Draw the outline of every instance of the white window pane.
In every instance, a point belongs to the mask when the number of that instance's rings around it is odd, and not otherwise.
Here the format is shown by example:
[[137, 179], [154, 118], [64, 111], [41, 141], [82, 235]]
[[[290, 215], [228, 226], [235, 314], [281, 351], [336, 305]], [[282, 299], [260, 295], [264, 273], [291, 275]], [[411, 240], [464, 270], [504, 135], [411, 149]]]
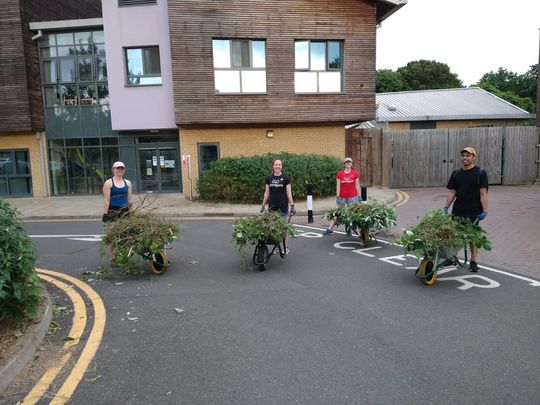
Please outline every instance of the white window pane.
[[295, 93], [317, 93], [317, 72], [295, 72]]
[[310, 60], [311, 64], [310, 66], [310, 70], [317, 70], [322, 71], [326, 70], [325, 46], [325, 42], [310, 42]]
[[319, 72], [319, 92], [341, 92], [341, 72]]
[[309, 41], [295, 41], [295, 69], [309, 69]]
[[214, 68], [231, 68], [230, 51], [230, 40], [213, 40], [213, 50]]
[[215, 74], [215, 89], [217, 93], [240, 93], [240, 72], [236, 70], [224, 71], [220, 71], [218, 70], [214, 72]]
[[266, 71], [241, 71], [242, 79], [242, 93], [266, 93]]
[[137, 84], [144, 85], [153, 85], [162, 84], [162, 78], [160, 77], [141, 77], [140, 80], [141, 81]]
[[265, 68], [265, 42], [263, 41], [252, 41], [252, 51], [253, 67], [256, 68]]

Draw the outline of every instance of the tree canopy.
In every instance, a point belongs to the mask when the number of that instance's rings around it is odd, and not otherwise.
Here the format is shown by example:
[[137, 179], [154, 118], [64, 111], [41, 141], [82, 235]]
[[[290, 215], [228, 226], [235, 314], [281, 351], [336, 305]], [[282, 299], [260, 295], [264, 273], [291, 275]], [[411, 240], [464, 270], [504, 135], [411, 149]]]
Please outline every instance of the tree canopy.
[[[376, 89], [377, 93], [413, 90], [421, 90], [455, 88], [463, 87], [463, 84], [456, 74], [452, 73], [448, 65], [440, 62], [427, 60], [419, 60], [410, 62], [394, 71], [390, 69], [381, 69], [377, 71], [376, 82]], [[523, 74], [513, 72], [501, 67], [496, 71], [486, 72], [474, 86], [479, 87], [529, 112], [534, 113], [536, 109], [537, 97], [538, 64], [530, 66], [529, 70]]]

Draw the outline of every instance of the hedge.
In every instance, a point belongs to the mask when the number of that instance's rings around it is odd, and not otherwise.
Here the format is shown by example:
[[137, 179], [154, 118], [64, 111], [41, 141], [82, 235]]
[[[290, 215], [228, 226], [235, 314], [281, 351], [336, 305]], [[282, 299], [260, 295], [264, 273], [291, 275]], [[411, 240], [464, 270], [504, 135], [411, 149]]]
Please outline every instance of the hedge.
[[27, 318], [32, 318], [36, 316], [38, 307], [38, 302], [41, 291], [40, 281], [34, 270], [36, 256], [34, 248], [21, 223], [18, 211], [10, 206], [6, 201], [0, 198], [0, 255], [0, 321], [13, 321], [20, 322]]
[[335, 157], [311, 154], [302, 154], [281, 153], [253, 156], [227, 157], [211, 162], [206, 171], [200, 176], [197, 187], [200, 200], [240, 203], [260, 203], [263, 196], [266, 177], [271, 174], [272, 164], [275, 159], [280, 159], [283, 163], [283, 172], [288, 175], [291, 180], [294, 199], [302, 199], [306, 197], [306, 184], [313, 184], [313, 197], [320, 197], [335, 195], [335, 175], [343, 166], [341, 160]]

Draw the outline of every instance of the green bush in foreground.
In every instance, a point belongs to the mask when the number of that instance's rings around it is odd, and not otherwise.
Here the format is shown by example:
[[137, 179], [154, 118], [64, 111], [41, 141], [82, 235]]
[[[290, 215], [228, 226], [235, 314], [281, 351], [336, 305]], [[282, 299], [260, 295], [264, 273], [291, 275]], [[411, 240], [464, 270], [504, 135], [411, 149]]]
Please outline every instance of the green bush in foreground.
[[291, 180], [294, 198], [301, 199], [306, 197], [306, 184], [313, 184], [313, 197], [319, 197], [335, 195], [335, 175], [342, 167], [342, 161], [335, 157], [310, 154], [299, 154], [281, 153], [247, 157], [227, 157], [211, 162], [208, 169], [200, 176], [198, 183], [199, 198], [203, 200], [244, 203], [260, 203], [263, 195], [266, 177], [271, 173], [272, 164], [275, 159], [280, 159], [283, 163], [283, 172], [287, 174]]
[[9, 321], [13, 320], [18, 323], [22, 322], [25, 318], [33, 318], [37, 315], [38, 303], [41, 292], [40, 281], [34, 270], [36, 256], [34, 248], [21, 223], [18, 211], [10, 206], [5, 200], [0, 199], [0, 317], [0, 321]]

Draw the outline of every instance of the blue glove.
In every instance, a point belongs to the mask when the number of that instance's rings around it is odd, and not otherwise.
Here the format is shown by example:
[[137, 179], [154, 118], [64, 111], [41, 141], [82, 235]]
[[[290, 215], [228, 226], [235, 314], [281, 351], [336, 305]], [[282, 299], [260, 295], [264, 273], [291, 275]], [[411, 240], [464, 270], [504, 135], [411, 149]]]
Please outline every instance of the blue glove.
[[360, 203], [363, 201], [361, 197], [362, 196], [358, 196], [357, 198], [357, 202]]
[[487, 217], [488, 213], [487, 211], [483, 211], [482, 213], [478, 215], [478, 219], [480, 220], [484, 220]]
[[448, 215], [448, 212], [449, 208], [448, 207], [444, 207], [443, 210], [444, 214], [447, 215]]

